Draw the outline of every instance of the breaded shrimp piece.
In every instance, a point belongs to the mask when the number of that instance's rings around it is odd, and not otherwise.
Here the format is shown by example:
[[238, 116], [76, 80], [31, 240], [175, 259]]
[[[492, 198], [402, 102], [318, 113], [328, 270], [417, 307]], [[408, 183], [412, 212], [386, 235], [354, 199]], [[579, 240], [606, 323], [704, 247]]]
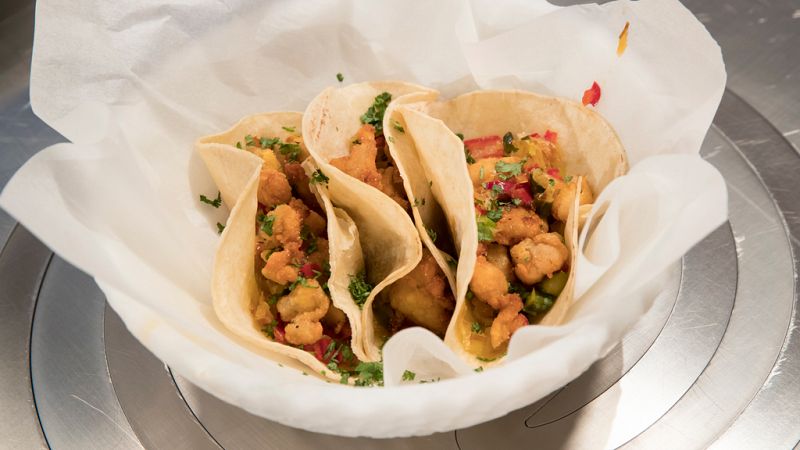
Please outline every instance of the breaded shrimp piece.
[[280, 205], [267, 215], [275, 217], [272, 227], [272, 234], [279, 242], [285, 246], [290, 243], [298, 243], [302, 240], [300, 236], [302, 225], [302, 218], [300, 213], [294, 208], [288, 205]]
[[490, 305], [495, 309], [500, 309], [500, 297], [508, 293], [508, 282], [501, 270], [494, 265], [487, 261], [486, 256], [477, 256], [475, 269], [469, 285], [472, 292], [478, 299]]
[[502, 271], [507, 280], [512, 281], [516, 279], [514, 274], [512, 262], [508, 252], [508, 247], [501, 245], [492, 243], [487, 245], [483, 243], [485, 250], [486, 260]]
[[[553, 216], [557, 219], [566, 222], [571, 208], [573, 204], [575, 195], [577, 190], [577, 183], [575, 179], [568, 183], [560, 182], [556, 189], [553, 200], [552, 209]], [[586, 178], [582, 178], [581, 189], [581, 194], [579, 200], [579, 205], [589, 204], [593, 202], [593, 195], [590, 187], [587, 182]]]
[[272, 168], [263, 165], [260, 173], [259, 184], [257, 194], [258, 202], [270, 208], [272, 208], [280, 204], [288, 203], [291, 199], [292, 192], [288, 181], [285, 175], [281, 172]]
[[518, 294], [505, 294], [503, 301], [504, 305], [497, 316], [492, 323], [489, 333], [492, 347], [497, 348], [510, 339], [511, 335], [519, 328], [529, 324], [527, 319], [521, 312], [523, 305], [521, 299]]
[[484, 183], [493, 180], [496, 176], [495, 164], [502, 158], [487, 158], [478, 160], [474, 163], [468, 165], [468, 169], [471, 181], [475, 187], [479, 187]]
[[300, 199], [308, 206], [314, 209], [320, 209], [316, 197], [312, 192], [309, 186], [309, 179], [300, 163], [295, 162], [291, 163], [287, 163], [284, 167], [284, 171], [289, 184]]
[[281, 251], [271, 253], [268, 257], [265, 265], [261, 272], [264, 277], [269, 280], [281, 285], [285, 285], [296, 280], [299, 274], [298, 268], [295, 266], [299, 261], [303, 254], [300, 250], [300, 243], [297, 242], [289, 244]]
[[395, 282], [388, 288], [387, 293], [392, 308], [413, 323], [426, 328], [443, 337], [449, 322], [455, 303], [453, 296], [446, 291], [446, 279], [444, 274], [429, 251], [424, 249], [422, 260], [410, 273]]
[[515, 274], [523, 283], [532, 284], [539, 282], [546, 276], [550, 277], [555, 272], [563, 267], [569, 255], [568, 250], [557, 233], [547, 233], [538, 235], [531, 239], [526, 239], [511, 248], [510, 253], [515, 265]]
[[306, 285], [297, 285], [290, 294], [283, 297], [277, 302], [277, 310], [282, 320], [289, 322], [285, 329], [287, 342], [296, 345], [312, 344], [322, 337], [323, 329], [320, 321], [327, 313], [330, 306], [330, 300], [315, 280], [308, 280]]
[[375, 131], [373, 126], [369, 125], [363, 125], [358, 131], [353, 139], [349, 155], [333, 159], [329, 162], [334, 166], [357, 179], [375, 187], [381, 189], [381, 182], [382, 176], [378, 171], [376, 165], [377, 147], [375, 139]]
[[511, 208], [503, 213], [502, 217], [497, 223], [494, 232], [494, 240], [500, 244], [510, 246], [514, 245], [527, 238], [531, 238], [548, 231], [548, 224], [543, 220], [533, 211], [523, 208]]
[[405, 192], [401, 176], [395, 167], [391, 166], [378, 170], [382, 177], [380, 190], [400, 205], [403, 209], [407, 209], [409, 207], [409, 203], [406, 199]]

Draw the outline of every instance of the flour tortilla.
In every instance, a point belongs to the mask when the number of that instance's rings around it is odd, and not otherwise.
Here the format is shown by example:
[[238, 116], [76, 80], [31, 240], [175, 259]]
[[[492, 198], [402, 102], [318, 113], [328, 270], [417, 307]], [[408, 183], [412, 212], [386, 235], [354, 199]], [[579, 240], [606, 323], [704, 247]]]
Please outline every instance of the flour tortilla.
[[[445, 102], [430, 102], [404, 105], [397, 108], [406, 125], [406, 131], [414, 141], [427, 178], [433, 181], [433, 194], [444, 209], [459, 253], [459, 262], [456, 277], [456, 309], [445, 338], [445, 343], [469, 362], [475, 365], [487, 366], [468, 350], [469, 342], [465, 342], [468, 314], [465, 298], [475, 266], [478, 241], [473, 199], [473, 189], [465, 160], [463, 141], [454, 133], [463, 133], [465, 139], [489, 135], [503, 135], [509, 131], [515, 134], [537, 132], [542, 135], [548, 130], [557, 132], [562, 162], [567, 174], [584, 177], [596, 197], [611, 180], [626, 173], [628, 166], [625, 151], [614, 130], [599, 114], [575, 102], [522, 91], [476, 91]], [[575, 250], [580, 223], [577, 197], [565, 227], [565, 240], [570, 251], [571, 270], [567, 284], [551, 310], [539, 321], [539, 325], [558, 325], [564, 323], [574, 302]], [[492, 363], [502, 362], [502, 356]]]
[[[287, 356], [302, 363], [316, 373], [339, 382], [340, 375], [331, 371], [310, 353], [300, 349], [273, 341], [263, 333], [253, 319], [250, 307], [259, 297], [254, 265], [255, 225], [257, 210], [257, 192], [262, 159], [248, 151], [237, 148], [235, 143], [243, 141], [245, 135], [285, 138], [300, 132], [302, 114], [298, 112], [273, 112], [246, 117], [226, 132], [201, 138], [196, 142], [195, 147], [205, 163], [221, 194], [222, 199], [231, 210], [215, 256], [211, 289], [215, 313], [227, 329], [269, 357]], [[366, 360], [362, 341], [361, 312], [348, 293], [349, 274], [363, 270], [363, 260], [357, 228], [346, 212], [331, 205], [325, 185], [313, 184], [311, 188], [325, 211], [329, 243], [331, 274], [328, 284], [332, 303], [346, 314], [352, 330], [351, 348], [358, 359]], [[302, 165], [308, 174], [317, 169], [309, 160]], [[282, 128], [296, 129], [297, 133], [290, 133]]]
[[[374, 325], [373, 304], [377, 296], [387, 287], [414, 269], [421, 259], [423, 244], [429, 249], [446, 276], [455, 293], [455, 280], [452, 267], [456, 260], [437, 248], [429, 236], [425, 226], [437, 231], [438, 236], [446, 236], [447, 228], [442, 209], [436, 203], [420, 165], [412, 140], [394, 127], [393, 120], [402, 127], [402, 118], [393, 112], [397, 105], [407, 102], [432, 101], [438, 96], [438, 92], [416, 85], [403, 82], [386, 81], [353, 84], [342, 88], [328, 88], [315, 98], [306, 109], [303, 120], [304, 140], [311, 156], [330, 179], [329, 188], [331, 202], [349, 212], [358, 226], [367, 267], [367, 279], [375, 287], [363, 306], [362, 324], [365, 350], [370, 360], [381, 360], [380, 343]], [[332, 159], [348, 155], [352, 138], [361, 126], [360, 117], [373, 104], [375, 97], [385, 91], [393, 96], [384, 117], [383, 128], [392, 158], [403, 180], [409, 202], [427, 200], [420, 208], [412, 208], [413, 218], [393, 200], [381, 191], [348, 175], [329, 164]]]

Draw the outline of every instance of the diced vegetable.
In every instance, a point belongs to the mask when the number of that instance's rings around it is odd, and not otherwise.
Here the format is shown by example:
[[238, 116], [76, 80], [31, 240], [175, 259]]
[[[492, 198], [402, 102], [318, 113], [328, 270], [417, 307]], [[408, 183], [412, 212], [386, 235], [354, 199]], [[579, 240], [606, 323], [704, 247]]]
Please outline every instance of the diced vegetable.
[[567, 281], [568, 277], [568, 272], [560, 271], [553, 274], [551, 278], [546, 278], [540, 282], [538, 286], [541, 291], [546, 294], [556, 297], [562, 292]]
[[497, 157], [504, 157], [504, 148], [502, 138], [496, 135], [491, 135], [465, 140], [464, 145], [471, 156], [476, 160], [484, 158]]
[[554, 302], [554, 298], [550, 295], [538, 293], [534, 288], [527, 297], [523, 309], [527, 313], [534, 316], [546, 313], [552, 306]]

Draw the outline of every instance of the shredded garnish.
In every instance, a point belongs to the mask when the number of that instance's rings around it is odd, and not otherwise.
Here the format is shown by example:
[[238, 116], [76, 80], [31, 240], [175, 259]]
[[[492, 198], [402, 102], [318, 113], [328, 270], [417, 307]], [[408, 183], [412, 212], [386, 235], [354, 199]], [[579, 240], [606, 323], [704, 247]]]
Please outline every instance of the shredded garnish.
[[220, 192], [218, 192], [216, 199], [212, 200], [202, 194], [199, 197], [201, 202], [208, 204], [214, 207], [215, 208], [219, 208], [219, 206], [221, 206], [222, 201]]

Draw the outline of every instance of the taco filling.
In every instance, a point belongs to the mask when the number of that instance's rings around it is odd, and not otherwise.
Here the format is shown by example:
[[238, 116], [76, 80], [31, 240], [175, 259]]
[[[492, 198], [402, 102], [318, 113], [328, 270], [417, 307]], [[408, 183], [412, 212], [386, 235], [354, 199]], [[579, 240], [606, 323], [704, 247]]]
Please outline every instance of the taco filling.
[[247, 135], [237, 146], [258, 156], [263, 160], [257, 191], [258, 209], [255, 226], [256, 242], [254, 253], [256, 278], [259, 290], [259, 298], [251, 307], [252, 317], [264, 334], [276, 342], [300, 348], [312, 354], [324, 364], [334, 364], [343, 369], [353, 369], [358, 363], [349, 345], [351, 338], [350, 324], [344, 312], [332, 304], [327, 284], [330, 272], [326, 219], [323, 210], [309, 187], [310, 183], [324, 181], [324, 174], [318, 171], [309, 178], [299, 162], [308, 156], [300, 136], [292, 135], [282, 141], [277, 138]]
[[569, 276], [570, 252], [565, 242], [564, 228], [578, 192], [580, 204], [592, 203], [592, 193], [584, 178], [564, 173], [556, 133], [548, 131], [542, 136], [536, 133], [519, 138], [509, 132], [502, 136], [484, 136], [464, 140], [464, 149], [474, 193], [474, 204], [479, 240], [476, 265], [469, 286], [463, 320], [459, 332], [470, 351], [480, 359], [491, 360], [502, 356], [513, 333], [521, 327], [539, 321], [551, 307], [563, 289]]
[[[377, 322], [376, 336], [383, 342], [401, 329], [413, 326], [422, 326], [443, 338], [450, 321], [455, 304], [455, 299], [445, 275], [429, 250], [424, 245], [422, 259], [412, 271], [380, 293], [373, 306]], [[398, 204], [411, 215], [410, 208], [417, 206], [410, 204], [399, 172], [394, 163], [383, 132], [383, 119], [386, 108], [392, 97], [387, 91], [375, 97], [373, 105], [360, 117], [362, 125], [350, 141], [348, 155], [330, 160], [330, 164], [357, 179], [378, 189]], [[429, 230], [428, 234], [434, 242], [437, 237], [435, 232]], [[392, 123], [398, 131], [402, 131], [400, 124]]]

